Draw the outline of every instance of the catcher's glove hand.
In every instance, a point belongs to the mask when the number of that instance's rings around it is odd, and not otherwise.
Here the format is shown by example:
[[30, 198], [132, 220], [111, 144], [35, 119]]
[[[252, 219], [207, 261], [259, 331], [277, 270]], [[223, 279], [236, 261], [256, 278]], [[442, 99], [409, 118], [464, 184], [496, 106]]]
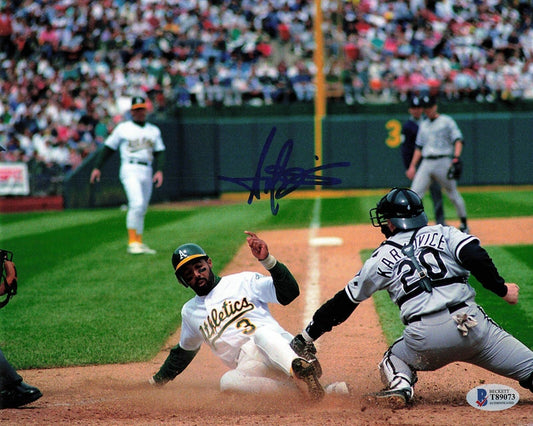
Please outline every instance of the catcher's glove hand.
[[11, 297], [17, 294], [17, 272], [16, 267], [12, 260], [13, 256], [13, 253], [9, 251], [0, 249], [0, 296], [6, 296], [0, 303], [0, 308], [4, 307], [9, 301]]
[[463, 164], [461, 159], [457, 157], [455, 157], [452, 161], [452, 163], [449, 168], [447, 174], [448, 179], [452, 180], [453, 179], [457, 180], [461, 177], [463, 169]]
[[302, 335], [303, 334], [299, 334], [294, 337], [290, 343], [291, 347], [296, 354], [302, 358], [308, 361], [314, 366], [318, 378], [322, 375], [322, 371], [321, 366], [316, 356], [317, 351], [315, 345], [311, 342], [307, 342]]

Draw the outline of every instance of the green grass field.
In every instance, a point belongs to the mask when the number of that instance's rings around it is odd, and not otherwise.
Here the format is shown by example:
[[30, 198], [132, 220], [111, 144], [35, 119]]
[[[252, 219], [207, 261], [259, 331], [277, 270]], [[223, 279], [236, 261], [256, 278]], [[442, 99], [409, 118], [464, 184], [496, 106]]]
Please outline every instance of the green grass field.
[[[276, 216], [272, 215], [269, 202], [262, 200], [246, 204], [247, 194], [243, 194], [241, 203], [219, 206], [173, 209], [168, 206], [152, 206], [147, 216], [145, 241], [158, 250], [158, 255], [132, 257], [125, 252], [125, 212], [117, 208], [55, 212], [0, 214], [0, 247], [14, 252], [19, 278], [19, 292], [1, 312], [0, 347], [13, 364], [19, 369], [143, 361], [153, 358], [167, 339], [179, 327], [181, 306], [193, 294], [178, 284], [172, 272], [171, 255], [176, 246], [184, 242], [193, 241], [207, 248], [218, 272], [226, 265], [245, 240], [244, 230], [259, 231], [273, 229], [308, 228], [312, 219], [313, 200], [287, 197], [279, 200], [280, 210]], [[532, 246], [509, 246], [505, 247], [487, 247], [503, 276], [521, 285], [521, 302], [513, 308], [478, 285], [478, 300], [492, 317], [529, 346], [533, 348], [533, 332], [523, 324], [533, 324]], [[533, 190], [517, 188], [463, 192], [470, 218], [518, 216], [531, 216], [533, 211]], [[368, 212], [386, 190], [370, 195], [324, 198], [322, 202], [320, 220], [322, 226], [364, 223], [369, 225]], [[382, 292], [376, 298], [388, 340], [397, 337], [401, 331], [397, 308], [389, 305], [387, 295]], [[446, 204], [447, 217], [453, 219], [451, 204]], [[431, 202], [424, 199], [429, 214], [432, 218]]]

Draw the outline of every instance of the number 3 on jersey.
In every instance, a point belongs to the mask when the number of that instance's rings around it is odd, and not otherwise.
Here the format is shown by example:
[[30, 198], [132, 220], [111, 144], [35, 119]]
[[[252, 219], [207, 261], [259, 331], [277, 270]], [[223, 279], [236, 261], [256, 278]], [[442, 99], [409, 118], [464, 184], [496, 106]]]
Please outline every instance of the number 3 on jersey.
[[253, 334], [256, 328], [256, 326], [250, 322], [247, 318], [243, 318], [237, 322], [236, 326], [238, 329], [243, 328], [242, 333], [247, 334], [245, 335]]

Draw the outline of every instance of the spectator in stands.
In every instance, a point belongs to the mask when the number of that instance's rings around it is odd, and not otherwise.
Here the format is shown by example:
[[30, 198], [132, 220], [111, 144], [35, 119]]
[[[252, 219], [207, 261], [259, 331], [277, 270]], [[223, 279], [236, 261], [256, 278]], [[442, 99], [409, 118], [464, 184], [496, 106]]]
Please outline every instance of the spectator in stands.
[[302, 60], [298, 60], [293, 67], [288, 70], [289, 77], [297, 100], [303, 102], [312, 102], [315, 94], [315, 86], [313, 81], [313, 77], [307, 65]]
[[272, 98], [275, 103], [283, 104], [287, 104], [291, 102], [294, 93], [291, 80], [287, 72], [288, 71], [287, 66], [284, 61], [283, 61], [278, 64], [277, 69], [277, 73], [274, 80], [274, 91], [272, 95]]
[[[2, 128], [23, 142], [25, 152], [28, 138], [39, 146], [30, 147], [38, 156], [42, 150], [42, 131], [52, 123], [74, 129], [80, 134], [68, 140], [74, 163], [96, 149], [107, 133], [107, 116], [119, 120], [124, 112], [117, 99], [129, 98], [134, 93], [143, 92], [152, 97], [159, 113], [175, 107], [238, 105], [246, 99], [258, 99], [260, 91], [265, 104], [309, 101], [312, 94], [315, 70], [294, 71], [312, 59], [315, 48], [313, 33], [313, 5], [309, 2], [259, 2], [227, 0], [196, 2], [179, 2], [178, 6], [141, 0], [81, 0], [77, 2], [17, 2], [17, 8], [0, 7], [0, 91]], [[530, 64], [533, 53], [532, 7], [523, 2], [516, 6], [508, 2], [425, 2], [421, 0], [395, 0], [387, 2], [343, 2], [341, 18], [335, 19], [338, 4], [324, 1], [323, 30], [326, 34], [325, 65], [334, 78], [343, 82], [346, 104], [374, 101], [398, 102], [414, 94], [439, 93], [442, 100], [471, 99], [480, 102], [512, 101], [532, 97], [533, 68]], [[98, 134], [88, 123], [79, 124], [89, 105], [97, 105]], [[58, 144], [59, 133], [46, 135], [49, 149]], [[347, 66], [335, 67], [342, 54]], [[367, 95], [373, 90], [377, 96], [373, 99]]]
[[12, 14], [10, 8], [6, 6], [2, 6], [0, 9], [0, 51], [5, 52], [7, 57], [13, 57], [14, 50], [13, 29], [13, 19]]

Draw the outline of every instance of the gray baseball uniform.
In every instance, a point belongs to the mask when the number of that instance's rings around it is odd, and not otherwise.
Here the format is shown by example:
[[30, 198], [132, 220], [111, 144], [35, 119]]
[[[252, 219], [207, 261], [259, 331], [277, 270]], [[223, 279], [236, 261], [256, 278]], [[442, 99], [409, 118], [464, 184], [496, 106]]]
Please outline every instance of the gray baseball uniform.
[[431, 184], [432, 179], [436, 180], [442, 187], [454, 205], [456, 209], [458, 217], [462, 218], [467, 216], [464, 200], [457, 189], [457, 182], [452, 179], [448, 179], [447, 172], [451, 164], [454, 153], [454, 145], [457, 140], [463, 140], [463, 135], [454, 119], [445, 114], [439, 114], [439, 116], [433, 120], [425, 120], [421, 122], [417, 136], [416, 143], [416, 147], [421, 150], [422, 155], [422, 159], [412, 183], [411, 189], [417, 193], [422, 199]]
[[[487, 252], [480, 246], [477, 238], [466, 234], [453, 227], [434, 225], [394, 233], [376, 249], [359, 272], [344, 288], [318, 309], [303, 334], [307, 340], [315, 340], [321, 335], [347, 319], [359, 303], [365, 300], [378, 290], [386, 290], [400, 309], [400, 316], [406, 327], [401, 338], [391, 345], [380, 364], [381, 377], [388, 389], [405, 389], [412, 398], [417, 371], [431, 371], [455, 361], [462, 361], [477, 365], [495, 373], [517, 380], [523, 386], [533, 391], [533, 351], [500, 327], [475, 302], [475, 290], [467, 282], [470, 272], [487, 288], [501, 297], [506, 296], [508, 290]], [[425, 291], [420, 285], [420, 273], [420, 267], [431, 281], [432, 291]], [[402, 252], [402, 248], [410, 242], [414, 245], [414, 260]]]
[[[409, 243], [414, 231], [402, 232], [392, 236], [379, 248], [365, 264], [359, 274], [346, 285], [346, 293], [354, 303], [359, 303], [378, 290], [384, 289], [388, 291], [391, 298], [399, 307], [402, 321], [407, 325], [402, 337], [395, 342], [386, 353], [381, 366], [388, 378], [388, 386], [405, 378], [411, 386], [416, 380], [413, 370], [431, 371], [455, 361], [469, 362], [501, 375], [520, 381], [529, 377], [533, 371], [533, 351], [501, 328], [475, 303], [475, 290], [466, 282], [470, 272], [461, 263], [461, 252], [467, 244], [478, 241], [476, 237], [468, 236], [452, 227], [436, 225], [421, 228], [414, 237], [415, 254], [433, 282], [433, 292], [420, 291], [416, 284], [419, 278], [417, 272], [412, 263], [401, 251], [402, 246]], [[500, 286], [494, 286], [492, 290], [502, 295]], [[466, 337], [460, 329], [465, 329]]]

